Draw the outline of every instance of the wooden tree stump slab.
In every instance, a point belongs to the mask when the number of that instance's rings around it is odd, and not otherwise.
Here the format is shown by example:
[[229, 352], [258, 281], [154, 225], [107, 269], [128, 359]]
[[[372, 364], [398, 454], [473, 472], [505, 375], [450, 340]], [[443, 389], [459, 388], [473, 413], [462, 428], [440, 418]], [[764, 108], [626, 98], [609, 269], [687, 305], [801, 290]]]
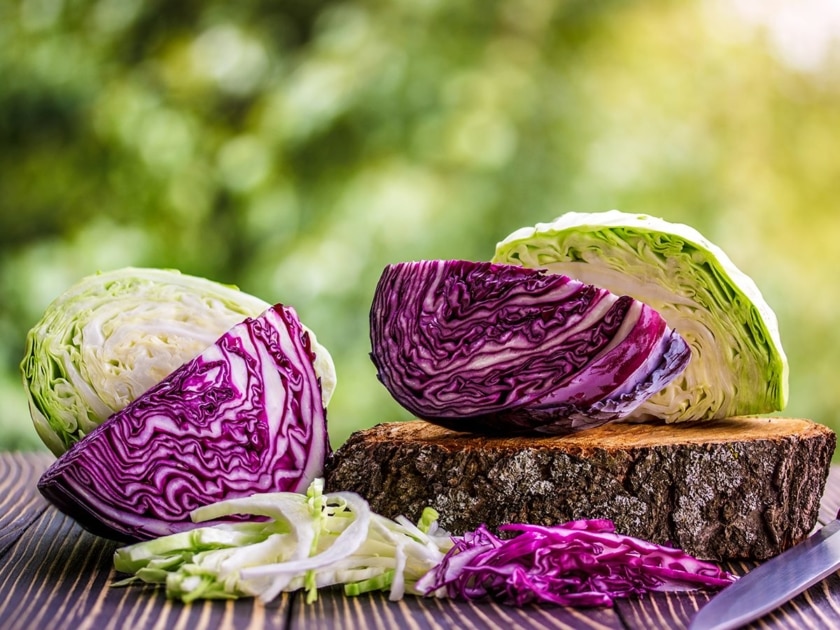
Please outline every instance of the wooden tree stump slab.
[[564, 437], [488, 437], [459, 433], [422, 421], [387, 423], [353, 434], [329, 459], [324, 477], [327, 491], [352, 490], [366, 498], [374, 511], [393, 518], [401, 514], [415, 521], [426, 505], [439, 510], [441, 525], [456, 535], [485, 523], [492, 528], [505, 523], [525, 522], [549, 525], [580, 518], [607, 518], [613, 520], [619, 532], [663, 544], [670, 543], [702, 559], [768, 559], [800, 541], [813, 530], [836, 442], [836, 434], [824, 426], [802, 418], [742, 418], [672, 425], [611, 424]]

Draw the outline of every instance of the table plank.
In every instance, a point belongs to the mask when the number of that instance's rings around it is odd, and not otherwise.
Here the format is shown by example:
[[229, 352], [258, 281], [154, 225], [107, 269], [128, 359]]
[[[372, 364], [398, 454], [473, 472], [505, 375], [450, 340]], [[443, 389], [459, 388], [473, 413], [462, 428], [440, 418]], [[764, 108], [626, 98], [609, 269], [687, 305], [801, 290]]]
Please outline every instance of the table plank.
[[240, 628], [286, 629], [292, 596], [285, 593], [269, 606], [263, 606], [251, 598], [234, 601], [203, 601], [188, 605], [166, 599], [163, 590], [147, 586], [110, 587], [119, 578], [113, 569], [113, 554], [118, 544], [90, 534], [54, 508], [48, 507], [38, 518], [32, 527], [11, 546], [0, 570], [0, 590], [5, 596], [0, 606], [0, 628], [12, 630], [45, 627], [58, 630], [115, 630], [123, 628], [147, 628], [157, 630], [180, 629], [190, 630]]
[[401, 627], [406, 630], [442, 630], [452, 628], [471, 630], [481, 629], [496, 630], [524, 629], [533, 630], [610, 630], [626, 628], [613, 608], [578, 609], [535, 605], [518, 608], [487, 601], [475, 602], [464, 602], [442, 599], [408, 596], [396, 602], [389, 601], [386, 593], [371, 593], [356, 597], [346, 597], [340, 589], [324, 589], [315, 603], [307, 604], [301, 599], [296, 600], [292, 610], [291, 623], [292, 628], [364, 628], [368, 630], [388, 630]]
[[37, 490], [36, 483], [43, 472], [55, 458], [51, 453], [3, 453], [0, 459], [0, 559], [13, 542], [46, 510], [48, 504]]
[[[620, 600], [614, 608], [574, 609], [549, 606], [508, 607], [489, 602], [461, 602], [409, 596], [398, 602], [388, 602], [387, 594], [377, 593], [354, 598], [345, 597], [340, 589], [324, 589], [314, 604], [306, 604], [298, 594], [284, 594], [266, 606], [248, 598], [236, 601], [202, 601], [189, 605], [167, 600], [162, 590], [140, 585], [118, 588], [110, 586], [118, 578], [111, 565], [116, 543], [91, 535], [47, 503], [36, 490], [36, 480], [54, 458], [49, 454], [4, 453], [0, 455], [0, 559], [0, 628], [13, 630], [47, 626], [61, 630], [115, 630], [126, 627], [142, 629], [200, 629], [264, 628], [268, 629], [362, 627], [373, 630], [400, 627], [410, 630], [438, 630], [447, 628], [536, 629], [562, 629], [587, 628], [591, 630], [685, 628], [693, 614], [713, 596], [709, 593], [658, 593], [636, 599]], [[840, 628], [840, 571], [747, 628]], [[840, 466], [832, 467], [821, 506], [820, 523], [833, 519], [840, 504]], [[736, 561], [725, 567], [741, 576], [756, 564]]]
[[826, 524], [837, 517], [840, 506], [840, 465], [831, 465], [820, 507], [818, 518], [819, 523]]
[[675, 630], [687, 627], [691, 619], [703, 604], [707, 603], [714, 594], [701, 591], [696, 592], [664, 593], [651, 593], [645, 596], [629, 599], [624, 599], [616, 601], [616, 609], [625, 627], [634, 630]]

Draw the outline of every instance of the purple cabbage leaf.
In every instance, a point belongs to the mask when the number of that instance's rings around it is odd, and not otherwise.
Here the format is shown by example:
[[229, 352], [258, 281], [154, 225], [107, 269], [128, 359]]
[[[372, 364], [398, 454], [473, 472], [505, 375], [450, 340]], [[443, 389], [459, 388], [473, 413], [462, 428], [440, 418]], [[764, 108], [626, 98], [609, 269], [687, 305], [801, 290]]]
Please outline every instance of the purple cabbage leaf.
[[421, 419], [462, 431], [561, 434], [620, 420], [681, 374], [690, 360], [690, 349], [680, 335], [668, 327], [659, 313], [642, 302], [563, 276], [517, 266], [455, 260], [430, 260], [387, 265], [377, 285], [370, 312], [371, 356], [379, 379], [397, 402]]
[[234, 326], [210, 346], [113, 415], [59, 457], [40, 479], [37, 487], [47, 499], [94, 534], [120, 541], [144, 540], [194, 528], [189, 512], [206, 505], [263, 492], [302, 492], [321, 474], [329, 448], [325, 410], [310, 337], [292, 308], [277, 305]]

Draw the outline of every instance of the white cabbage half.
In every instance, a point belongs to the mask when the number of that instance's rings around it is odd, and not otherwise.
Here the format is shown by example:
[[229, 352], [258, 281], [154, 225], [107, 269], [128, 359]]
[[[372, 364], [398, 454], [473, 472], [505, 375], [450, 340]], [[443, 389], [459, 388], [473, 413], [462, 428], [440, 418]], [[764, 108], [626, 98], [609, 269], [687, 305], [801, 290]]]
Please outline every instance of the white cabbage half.
[[630, 419], [643, 420], [662, 419], [668, 422], [699, 420], [768, 413], [784, 409], [788, 395], [788, 363], [781, 344], [777, 319], [753, 280], [736, 267], [728, 256], [692, 227], [641, 214], [629, 214], [615, 210], [598, 213], [568, 213], [551, 222], [517, 230], [497, 244], [493, 262], [541, 268], [636, 298], [657, 309], [669, 325], [684, 337], [692, 350], [692, 358], [682, 375], [640, 407]]
[[[239, 290], [235, 287], [166, 269], [124, 268], [85, 277], [51, 303], [40, 320], [28, 333], [21, 371], [36, 432], [52, 452], [59, 455], [114, 413], [120, 410], [181, 365], [197, 356], [229, 329], [249, 317], [256, 317], [270, 306], [267, 302]], [[315, 368], [321, 380], [322, 396], [326, 408], [336, 383], [333, 359], [308, 328]]]

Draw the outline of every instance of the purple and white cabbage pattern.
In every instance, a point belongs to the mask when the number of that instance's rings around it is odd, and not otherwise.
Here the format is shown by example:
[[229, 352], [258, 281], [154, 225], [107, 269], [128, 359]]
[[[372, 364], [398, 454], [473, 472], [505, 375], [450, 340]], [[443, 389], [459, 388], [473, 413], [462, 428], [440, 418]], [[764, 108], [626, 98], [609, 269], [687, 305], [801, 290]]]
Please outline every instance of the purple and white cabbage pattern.
[[127, 541], [147, 539], [195, 527], [189, 516], [191, 510], [221, 500], [247, 496], [257, 492], [304, 491], [313, 479], [321, 475], [329, 447], [325, 412], [309, 337], [293, 309], [278, 305], [235, 326], [193, 360], [186, 363], [98, 427], [58, 459], [40, 479], [38, 486], [45, 497], [91, 532], [111, 539]]
[[670, 328], [656, 311], [639, 301], [559, 275], [514, 266], [454, 260], [427, 260], [386, 266], [377, 286], [370, 313], [372, 359], [381, 382], [399, 403], [417, 417], [458, 430], [481, 432], [531, 432], [562, 434], [624, 418], [647, 399], [681, 374], [690, 359], [690, 350], [682, 337]]

